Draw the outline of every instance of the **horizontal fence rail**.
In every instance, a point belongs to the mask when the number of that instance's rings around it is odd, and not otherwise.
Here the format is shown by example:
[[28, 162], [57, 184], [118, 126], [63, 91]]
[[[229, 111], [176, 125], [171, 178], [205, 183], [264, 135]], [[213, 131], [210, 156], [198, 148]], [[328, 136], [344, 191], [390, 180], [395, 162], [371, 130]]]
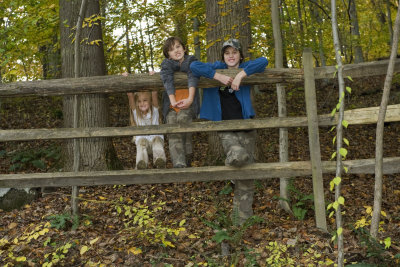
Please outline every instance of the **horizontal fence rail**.
[[[249, 177], [256, 179], [277, 178], [307, 176], [311, 175], [311, 161], [298, 161], [296, 162], [270, 163], [259, 163], [251, 164], [241, 168], [221, 166], [198, 167], [178, 169], [158, 169], [136, 170], [108, 171], [78, 172], [34, 173], [20, 174], [8, 174], [0, 175], [0, 187], [13, 188], [46, 187], [79, 186], [111, 185], [122, 184], [126, 185], [133, 184], [177, 183], [190, 182], [233, 180], [245, 180]], [[365, 159], [361, 160], [351, 160], [343, 161], [344, 166], [348, 167], [348, 173], [353, 174], [373, 174], [375, 170], [375, 159]], [[392, 174], [400, 172], [400, 157], [384, 158], [383, 163], [384, 174]], [[322, 161], [322, 167], [323, 173], [330, 174], [334, 174], [336, 170], [336, 162], [332, 161]]]
[[[49, 80], [29, 81], [0, 84], [0, 97], [41, 96], [48, 96], [103, 93], [113, 93], [144, 90], [164, 90], [159, 73], [153, 75], [145, 74], [134, 74], [126, 77], [121, 75], [113, 75], [73, 78], [68, 78]], [[283, 83], [304, 81], [304, 74], [303, 69], [283, 69], [270, 68], [261, 73], [254, 74], [241, 80], [243, 85], [253, 85]], [[352, 77], [352, 78], [373, 76], [386, 74], [388, 65], [388, 60], [344, 65], [343, 75]], [[336, 68], [333, 66], [314, 68], [314, 75], [315, 79], [330, 79], [335, 78]], [[175, 73], [175, 86], [178, 88], [187, 88], [187, 75], [183, 73]], [[202, 88], [217, 86], [221, 85], [218, 81], [205, 78], [200, 78], [198, 86]], [[227, 74], [232, 77], [241, 70], [237, 70], [218, 70], [219, 73]], [[395, 72], [400, 72], [400, 59], [397, 59], [395, 65]]]
[[[35, 140], [48, 139], [46, 140], [63, 139], [83, 138], [104, 137], [121, 137], [137, 135], [160, 134], [182, 133], [193, 132], [202, 132], [225, 131], [255, 129], [276, 128], [307, 127], [307, 117], [290, 117], [280, 118], [276, 117], [274, 118], [256, 119], [248, 120], [212, 122], [196, 122], [184, 125], [166, 124], [155, 126], [131, 127], [114, 127], [92, 128], [70, 128], [48, 129], [29, 129], [7, 130], [0, 130], [0, 142], [13, 141]], [[351, 125], [368, 124], [372, 124], [377, 122], [379, 107], [370, 107], [345, 111], [345, 118]], [[400, 121], [400, 104], [396, 105], [388, 105], [387, 112], [385, 118], [385, 122], [389, 122]], [[318, 120], [319, 126], [329, 126], [336, 125], [338, 120], [338, 116], [333, 117], [329, 115], [319, 115]]]

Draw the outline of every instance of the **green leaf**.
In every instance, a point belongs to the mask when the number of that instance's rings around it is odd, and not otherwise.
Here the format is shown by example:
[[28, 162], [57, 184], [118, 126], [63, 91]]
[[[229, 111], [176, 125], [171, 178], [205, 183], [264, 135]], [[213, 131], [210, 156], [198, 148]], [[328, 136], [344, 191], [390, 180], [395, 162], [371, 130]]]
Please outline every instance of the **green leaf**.
[[219, 231], [214, 235], [212, 239], [218, 243], [220, 243], [225, 240], [232, 240], [232, 239], [225, 230], [220, 230], [222, 231]]
[[346, 87], [346, 91], [350, 94], [351, 94], [351, 88], [350, 87]]
[[336, 106], [336, 110], [339, 110], [341, 105], [339, 102]]
[[339, 195], [338, 202], [339, 204], [344, 205], [345, 200], [344, 197], [340, 196]]
[[343, 137], [343, 142], [348, 146], [349, 146], [349, 142], [348, 139], [344, 138]]
[[336, 108], [334, 108], [331, 113], [332, 118], [336, 113], [337, 112]]
[[332, 126], [330, 130], [328, 131], [332, 132], [336, 127], [337, 126]]
[[343, 127], [347, 128], [349, 124], [347, 120], [343, 120], [342, 123]]
[[390, 248], [391, 244], [391, 238], [390, 237], [386, 237], [388, 238], [384, 239], [385, 249], [386, 249]]
[[341, 228], [340, 226], [337, 230], [337, 232], [338, 236], [342, 234], [343, 230], [342, 226]]
[[335, 177], [332, 181], [335, 185], [339, 185], [341, 182], [341, 177]]
[[348, 79], [353, 82], [352, 78], [350, 77], [352, 76], [347, 76]]
[[334, 187], [335, 186], [333, 181], [330, 181], [330, 191], [333, 191]]
[[336, 212], [339, 206], [339, 203], [336, 201], [335, 201], [332, 206], [333, 207]]
[[339, 152], [342, 157], [345, 158], [346, 157], [348, 152], [347, 149], [343, 148], [340, 148]]
[[42, 170], [45, 169], [46, 166], [45, 165], [44, 161], [40, 160], [34, 160], [33, 162], [32, 160], [32, 165], [37, 168], [42, 169]]
[[336, 152], [337, 151], [333, 152], [331, 156], [331, 160], [335, 158], [336, 156]]
[[343, 168], [346, 174], [347, 172], [348, 174], [348, 168], [344, 166], [343, 167]]
[[336, 139], [337, 135], [336, 137], [335, 135], [332, 141], [334, 145], [336, 141]]

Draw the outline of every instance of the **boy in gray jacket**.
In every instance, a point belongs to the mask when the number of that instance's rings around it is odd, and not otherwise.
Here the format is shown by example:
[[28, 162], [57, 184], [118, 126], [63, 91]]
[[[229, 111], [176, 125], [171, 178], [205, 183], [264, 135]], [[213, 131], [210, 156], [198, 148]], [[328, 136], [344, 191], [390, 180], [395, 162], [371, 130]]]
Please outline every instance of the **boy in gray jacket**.
[[[167, 124], [186, 123], [192, 122], [192, 119], [197, 117], [199, 110], [199, 98], [197, 88], [198, 78], [193, 75], [190, 69], [190, 64], [197, 59], [193, 56], [187, 54], [186, 48], [181, 39], [177, 37], [170, 37], [164, 42], [163, 51], [165, 58], [161, 64], [161, 70], [160, 74], [165, 88], [163, 95], [163, 112], [164, 120]], [[187, 167], [190, 163], [189, 159], [192, 153], [192, 133], [186, 133], [182, 134], [168, 134], [169, 149], [174, 169]], [[188, 88], [180, 89], [176, 89], [174, 85], [174, 73], [179, 71], [187, 73], [188, 77]]]

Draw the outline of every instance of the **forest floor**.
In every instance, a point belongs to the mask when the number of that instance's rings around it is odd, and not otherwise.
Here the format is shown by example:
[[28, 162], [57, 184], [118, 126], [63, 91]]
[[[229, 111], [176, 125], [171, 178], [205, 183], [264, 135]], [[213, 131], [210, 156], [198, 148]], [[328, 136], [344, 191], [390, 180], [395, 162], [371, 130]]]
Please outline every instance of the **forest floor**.
[[[312, 198], [312, 181], [310, 176], [291, 179], [290, 186], [291, 199], [290, 204], [296, 215], [289, 215], [279, 207], [279, 178], [256, 181], [256, 189], [253, 208], [256, 216], [243, 227], [233, 226], [231, 218], [233, 184], [227, 181], [141, 185], [79, 187], [81, 217], [76, 221], [70, 214], [71, 188], [59, 188], [55, 191], [43, 194], [35, 201], [18, 210], [6, 211], [0, 210], [0, 264], [8, 266], [332, 266], [337, 257], [337, 247], [331, 235], [316, 229]], [[345, 199], [343, 235], [346, 264], [365, 263], [357, 266], [396, 266], [400, 265], [400, 174], [384, 176], [382, 209], [384, 213], [378, 242], [370, 241], [368, 234], [374, 188], [374, 175], [343, 175], [341, 193]], [[41, 128], [53, 128], [62, 127], [62, 103], [59, 97], [1, 99], [0, 129]], [[0, 173], [53, 171], [61, 169], [59, 142], [0, 142]], [[352, 94], [346, 97], [346, 109], [379, 106], [385, 77], [370, 77], [362, 80], [346, 81], [346, 85], [352, 87]], [[350, 142], [347, 159], [375, 158], [375, 125], [351, 126], [343, 134]], [[257, 162], [279, 162], [279, 138], [278, 129], [258, 130], [258, 145], [262, 152]], [[309, 160], [307, 128], [289, 128], [289, 161]], [[255, 97], [255, 106], [258, 117], [277, 117], [277, 105], [275, 88], [268, 87]], [[128, 106], [126, 94], [110, 95], [111, 126], [128, 126]], [[317, 82], [318, 114], [329, 114], [337, 102], [337, 84], [322, 85]], [[135, 147], [130, 137], [113, 139], [115, 149], [124, 169], [135, 169]], [[287, 85], [288, 116], [305, 116], [304, 89], [301, 85]], [[400, 122], [385, 124], [384, 157], [400, 156]], [[194, 133], [194, 152], [192, 167], [207, 166], [208, 141], [206, 133]], [[320, 136], [322, 160], [329, 160], [336, 147], [332, 141], [335, 133], [327, 127], [320, 127]], [[324, 175], [325, 199], [326, 204], [333, 202], [334, 192], [329, 191], [329, 183], [334, 177], [330, 175]], [[390, 104], [400, 104], [398, 86], [394, 85]], [[229, 244], [229, 254], [221, 257], [221, 242], [224, 238], [224, 244]], [[335, 218], [328, 218], [328, 228], [332, 234], [335, 230]], [[167, 169], [172, 167], [169, 159]]]

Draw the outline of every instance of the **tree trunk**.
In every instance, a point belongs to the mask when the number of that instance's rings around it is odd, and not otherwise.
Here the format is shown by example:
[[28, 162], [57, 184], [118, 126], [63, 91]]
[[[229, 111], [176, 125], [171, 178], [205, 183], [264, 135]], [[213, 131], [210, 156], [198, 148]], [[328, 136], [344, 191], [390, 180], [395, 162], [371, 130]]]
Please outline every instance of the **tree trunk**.
[[389, 100], [390, 90], [391, 85], [393, 76], [394, 64], [397, 54], [398, 45], [399, 39], [400, 15], [400, 5], [397, 12], [394, 31], [393, 38], [393, 44], [387, 73], [384, 85], [384, 88], [380, 107], [379, 112], [376, 133], [376, 153], [375, 178], [374, 201], [370, 232], [372, 237], [376, 239], [378, 234], [379, 225], [381, 209], [382, 197], [382, 187], [383, 165], [383, 139], [384, 123], [387, 106]]
[[[185, 12], [180, 10], [185, 6], [185, 0], [173, 0], [172, 3], [173, 6], [172, 11], [174, 13], [172, 17], [174, 21], [175, 29], [173, 34], [178, 37], [182, 40], [184, 44], [187, 44], [188, 38], [187, 16]], [[179, 10], [179, 13], [176, 13], [177, 10]]]
[[[275, 46], [275, 68], [283, 68], [283, 57], [282, 40], [279, 15], [278, 0], [271, 0], [271, 13]], [[288, 162], [288, 128], [279, 128], [279, 148], [280, 162]], [[283, 209], [289, 213], [292, 213], [289, 205], [290, 201], [290, 197], [288, 191], [288, 187], [290, 180], [289, 178], [280, 178], [280, 196], [282, 200], [279, 201], [280, 205]], [[278, 101], [278, 117], [287, 117], [285, 86], [282, 84], [276, 84]]]
[[[98, 25], [94, 25], [82, 29], [82, 41], [80, 49], [81, 56], [80, 77], [97, 76], [106, 75], [103, 45], [101, 41], [98, 45], [89, 43], [94, 40], [102, 40], [102, 34], [100, 21], [97, 21]], [[72, 29], [73, 25], [76, 25], [81, 1], [76, 1], [60, 0], [60, 21], [61, 43], [62, 69], [62, 78], [74, 77], [74, 45], [71, 38]], [[81, 139], [80, 146], [81, 155], [80, 162], [81, 170], [107, 170], [105, 169], [116, 167], [117, 163], [114, 150], [110, 139], [105, 138]], [[79, 119], [80, 117], [79, 127], [103, 127], [108, 126], [108, 100], [105, 94], [93, 94], [89, 95], [82, 95], [80, 101]], [[66, 96], [63, 101], [64, 127], [72, 127], [73, 123], [73, 103], [74, 97]], [[66, 145], [65, 154], [65, 162], [64, 171], [71, 170], [73, 165], [73, 141], [68, 141]], [[99, 2], [95, 0], [89, 0], [84, 18], [100, 13]]]
[[390, 35], [390, 47], [394, 46], [393, 45], [393, 35], [394, 35], [392, 26], [391, 11], [390, 4], [391, 6], [390, 0], [386, 0], [387, 15], [388, 19], [388, 28]]
[[359, 63], [364, 62], [363, 54], [361, 44], [359, 28], [355, 0], [349, 0], [349, 12], [351, 24], [351, 36], [352, 36], [351, 40], [355, 42], [354, 47], [355, 60], [354, 63]]

